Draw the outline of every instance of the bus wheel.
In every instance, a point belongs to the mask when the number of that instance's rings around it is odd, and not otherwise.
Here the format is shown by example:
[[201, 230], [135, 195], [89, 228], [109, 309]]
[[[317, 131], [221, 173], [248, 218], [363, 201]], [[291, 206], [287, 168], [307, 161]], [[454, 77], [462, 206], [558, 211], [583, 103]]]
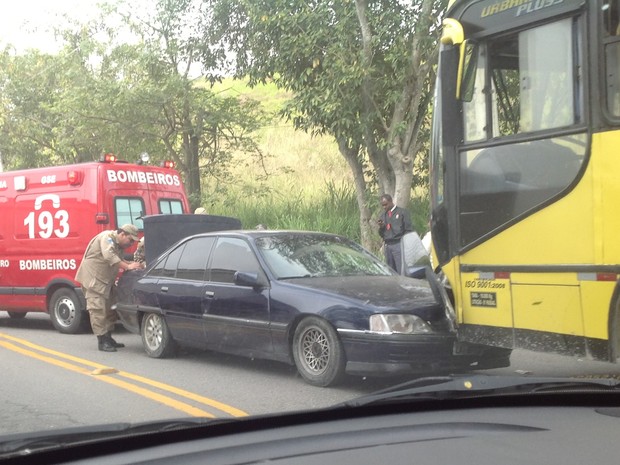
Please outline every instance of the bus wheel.
[[72, 289], [62, 288], [54, 292], [49, 302], [49, 313], [54, 327], [60, 332], [66, 334], [76, 334], [82, 332], [88, 321], [88, 314], [80, 308], [80, 303], [76, 294]]
[[9, 311], [7, 312], [10, 318], [15, 319], [22, 319], [26, 317], [27, 312], [19, 312]]

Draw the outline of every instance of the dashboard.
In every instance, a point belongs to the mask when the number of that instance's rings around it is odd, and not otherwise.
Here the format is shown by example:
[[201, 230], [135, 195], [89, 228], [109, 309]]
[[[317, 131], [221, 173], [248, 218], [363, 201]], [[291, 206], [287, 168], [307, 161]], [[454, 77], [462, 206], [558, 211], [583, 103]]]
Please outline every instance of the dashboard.
[[620, 459], [620, 398], [592, 403], [574, 395], [575, 405], [555, 405], [551, 395], [543, 402], [504, 402], [492, 407], [488, 401], [472, 403], [470, 399], [446, 402], [394, 404], [359, 408], [342, 408], [220, 422], [182, 429], [165, 430], [115, 439], [81, 444], [42, 454], [16, 457], [13, 463], [52, 463], [91, 464], [212, 464], [222, 465], [245, 464], [322, 464], [358, 465], [373, 464], [474, 464], [478, 465], [619, 463]]

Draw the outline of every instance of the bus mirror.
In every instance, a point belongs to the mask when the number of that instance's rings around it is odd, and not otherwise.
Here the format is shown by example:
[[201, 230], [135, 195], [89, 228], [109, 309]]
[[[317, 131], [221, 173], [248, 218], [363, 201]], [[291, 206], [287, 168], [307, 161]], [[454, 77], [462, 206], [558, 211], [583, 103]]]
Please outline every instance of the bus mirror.
[[461, 45], [464, 41], [464, 31], [462, 25], [456, 20], [452, 18], [448, 18], [443, 20], [443, 27], [441, 39], [441, 43], [445, 45]]

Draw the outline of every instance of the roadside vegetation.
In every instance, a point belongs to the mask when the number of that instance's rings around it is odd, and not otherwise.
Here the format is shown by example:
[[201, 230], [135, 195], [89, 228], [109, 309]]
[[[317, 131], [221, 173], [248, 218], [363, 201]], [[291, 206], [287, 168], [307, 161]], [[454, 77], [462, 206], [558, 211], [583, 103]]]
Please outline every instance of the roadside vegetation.
[[[251, 229], [261, 224], [273, 229], [293, 229], [319, 231], [341, 234], [360, 242], [359, 211], [351, 174], [333, 139], [327, 136], [311, 135], [296, 129], [285, 121], [274, 119], [270, 124], [257, 131], [256, 137], [262, 156], [260, 163], [256, 157], [241, 153], [234, 154], [228, 178], [212, 176], [203, 178], [203, 198], [200, 203], [211, 214], [236, 217], [240, 219], [244, 227]], [[215, 94], [237, 95], [260, 102], [266, 112], [277, 113], [286, 101], [288, 95], [271, 84], [248, 87], [247, 82], [226, 79], [214, 87]], [[426, 231], [429, 211], [428, 196], [425, 189], [412, 196], [409, 206], [415, 230], [422, 236]], [[374, 192], [369, 200], [373, 208], [373, 217], [377, 218], [380, 212], [379, 192]], [[370, 246], [376, 253], [380, 245], [379, 235], [375, 234]]]
[[416, 0], [410, 4], [389, 1], [309, 2], [302, 0], [158, 0], [137, 13], [128, 0], [110, 0], [100, 6], [101, 17], [84, 24], [66, 19], [54, 32], [62, 41], [57, 54], [33, 50], [20, 51], [0, 42], [0, 167], [9, 170], [91, 161], [110, 151], [126, 161], [136, 161], [142, 152], [149, 152], [152, 161], [174, 160], [183, 177], [192, 210], [201, 204], [211, 213], [240, 217], [247, 228], [260, 223], [270, 227], [331, 231], [349, 236], [372, 249], [378, 240], [376, 225], [380, 193], [391, 193], [397, 205], [411, 209], [416, 230], [425, 232], [428, 213], [428, 167], [430, 112], [438, 47], [439, 19], [448, 1]]

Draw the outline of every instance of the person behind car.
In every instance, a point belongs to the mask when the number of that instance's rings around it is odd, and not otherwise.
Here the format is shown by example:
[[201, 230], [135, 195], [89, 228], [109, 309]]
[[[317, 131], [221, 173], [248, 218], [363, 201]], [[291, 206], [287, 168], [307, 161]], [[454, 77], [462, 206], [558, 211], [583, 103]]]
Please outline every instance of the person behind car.
[[135, 252], [134, 253], [133, 260], [143, 265], [145, 265], [146, 261], [145, 256], [145, 240], [143, 236], [139, 241]]
[[395, 205], [390, 194], [383, 194], [380, 199], [381, 204], [384, 210], [378, 220], [379, 229], [379, 233], [384, 242], [384, 251], [385, 259], [388, 265], [400, 274], [402, 273], [402, 263], [401, 238], [408, 232], [413, 231], [410, 216], [407, 210]]
[[115, 292], [114, 285], [119, 269], [128, 270], [134, 270], [143, 267], [140, 263], [133, 261], [126, 261], [123, 257], [123, 250], [139, 240], [137, 227], [132, 224], [127, 224], [116, 230], [109, 230], [101, 232], [91, 239], [86, 249], [81, 263], [77, 271], [75, 279], [81, 284], [87, 304], [92, 329], [98, 340], [98, 349], [107, 352], [116, 352], [117, 348], [124, 347], [124, 344], [116, 342], [112, 337], [112, 330], [118, 317], [112, 306], [115, 299]]

